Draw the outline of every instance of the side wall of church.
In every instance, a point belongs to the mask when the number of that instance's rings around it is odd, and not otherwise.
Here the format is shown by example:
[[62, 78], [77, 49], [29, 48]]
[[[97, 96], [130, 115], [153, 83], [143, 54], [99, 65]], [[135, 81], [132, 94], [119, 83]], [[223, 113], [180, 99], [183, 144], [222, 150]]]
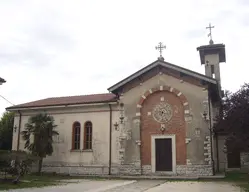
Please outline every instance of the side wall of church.
[[[208, 91], [202, 87], [189, 83], [168, 75], [163, 74], [159, 74], [124, 93], [120, 99], [120, 103], [124, 103], [124, 108], [125, 122], [124, 129], [128, 135], [125, 141], [124, 153], [122, 165], [124, 167], [121, 172], [124, 174], [152, 174], [151, 155], [151, 142], [149, 134], [159, 133], [160, 126], [148, 127], [150, 132], [144, 132], [144, 122], [141, 122], [141, 119], [146, 118], [146, 122], [149, 126], [153, 126], [155, 123], [151, 113], [153, 111], [147, 111], [142, 107], [151, 106], [151, 108], [160, 102], [161, 95], [162, 93], [165, 100], [166, 100], [170, 97], [173, 103], [177, 104], [180, 113], [188, 113], [188, 116], [182, 117], [181, 115], [182, 125], [178, 127], [174, 127], [174, 124], [168, 126], [166, 125], [167, 132], [165, 134], [170, 133], [176, 135], [178, 135], [176, 139], [178, 143], [176, 147], [176, 174], [179, 175], [183, 174], [186, 175], [212, 175], [210, 139], [209, 126], [209, 121], [204, 119], [203, 115], [204, 111], [208, 110], [207, 102], [208, 96]], [[185, 97], [189, 106], [189, 110], [185, 111], [183, 110], [185, 106], [179, 99], [177, 95], [180, 91]], [[168, 91], [160, 90], [161, 86], [171, 87], [179, 91], [179, 92], [174, 95]], [[160, 93], [152, 93], [148, 96], [147, 93], [156, 88], [158, 89]], [[140, 107], [140, 102], [141, 98], [145, 100], [143, 104]], [[141, 136], [148, 139], [142, 140]], [[179, 133], [173, 132], [178, 129]], [[146, 103], [146, 98], [149, 101]], [[179, 141], [184, 138], [184, 141]], [[157, 97], [156, 94], [160, 94]]]
[[[43, 171], [77, 174], [108, 174], [109, 160], [109, 150], [110, 116], [110, 110], [108, 105], [103, 106], [94, 106], [74, 108], [54, 109], [46, 110], [46, 112], [54, 117], [57, 131], [59, 132], [59, 136], [54, 136], [54, 151], [52, 156], [47, 156], [44, 160], [43, 167]], [[112, 119], [112, 162], [114, 166], [119, 163], [117, 150], [118, 151], [117, 139], [120, 133], [114, 129], [114, 123], [118, 121], [119, 113], [117, 110], [117, 106], [113, 106]], [[92, 122], [92, 150], [83, 150], [84, 134], [84, 124], [87, 120]], [[80, 146], [80, 150], [72, 150], [72, 127], [74, 122], [78, 121], [81, 125]], [[23, 111], [21, 121], [21, 131], [23, 131], [26, 123], [31, 115], [34, 115], [45, 110], [41, 111]], [[13, 150], [17, 149], [18, 128], [17, 131], [13, 131]], [[15, 117], [14, 124], [17, 128], [19, 124], [19, 114], [17, 113]], [[25, 141], [20, 136], [20, 150], [24, 150], [24, 145]]]

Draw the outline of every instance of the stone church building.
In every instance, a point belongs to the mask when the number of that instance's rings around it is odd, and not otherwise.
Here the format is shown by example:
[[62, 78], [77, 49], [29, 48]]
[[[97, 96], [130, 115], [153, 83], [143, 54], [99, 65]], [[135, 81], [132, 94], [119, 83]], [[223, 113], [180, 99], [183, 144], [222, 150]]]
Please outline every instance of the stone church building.
[[20, 135], [30, 116], [42, 112], [46, 112], [54, 117], [59, 135], [54, 138], [54, 153], [44, 159], [43, 171], [76, 174], [150, 175], [212, 175], [228, 168], [227, 155], [223, 152], [224, 144], [224, 136], [218, 137], [211, 133], [215, 117], [219, 111], [220, 102], [222, 93], [220, 83], [220, 63], [226, 62], [225, 49], [225, 44], [210, 44], [196, 48], [199, 52], [201, 64], [205, 67], [205, 75], [181, 67], [167, 62], [160, 56], [157, 60], [107, 89], [110, 93], [65, 97], [49, 98], [13, 106], [6, 109], [16, 112], [13, 133], [13, 150], [24, 150], [24, 141]]

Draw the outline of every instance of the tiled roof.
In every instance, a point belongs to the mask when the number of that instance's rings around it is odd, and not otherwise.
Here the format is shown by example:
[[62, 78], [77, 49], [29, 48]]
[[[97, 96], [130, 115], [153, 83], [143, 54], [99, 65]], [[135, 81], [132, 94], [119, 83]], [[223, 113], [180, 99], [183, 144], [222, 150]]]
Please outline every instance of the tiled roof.
[[0, 76], [0, 83], [5, 83], [6, 81], [2, 78]]
[[102, 103], [116, 101], [116, 95], [115, 95], [111, 93], [106, 93], [102, 94], [98, 94], [86, 95], [77, 96], [57, 97], [53, 97], [45, 99], [34, 101], [26, 103], [13, 106], [6, 108], [8, 111], [8, 109], [23, 108], [40, 107], [51, 106], [68, 105], [83, 104], [98, 103]]

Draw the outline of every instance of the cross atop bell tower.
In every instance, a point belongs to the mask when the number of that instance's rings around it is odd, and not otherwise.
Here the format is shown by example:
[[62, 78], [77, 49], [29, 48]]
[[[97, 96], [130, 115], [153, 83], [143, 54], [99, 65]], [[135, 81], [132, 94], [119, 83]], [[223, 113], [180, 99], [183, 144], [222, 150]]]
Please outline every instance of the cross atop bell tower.
[[157, 49], [155, 50], [159, 50], [160, 56], [159, 58], [158, 56], [158, 60], [164, 60], [164, 58], [162, 56], [162, 50], [167, 48], [166, 47], [165, 44], [164, 46], [162, 42], [159, 42], [158, 46], [154, 47]]
[[210, 37], [209, 45], [210, 43], [210, 45], [214, 44], [212, 37], [212, 28], [213, 28], [215, 27], [211, 25], [211, 24], [210, 22], [208, 27], [205, 28], [210, 30], [209, 31], [208, 37]]
[[200, 58], [201, 62], [205, 67], [205, 75], [212, 78], [216, 79], [219, 85], [219, 87], [221, 87], [220, 68], [220, 63], [225, 62], [226, 62], [226, 56], [225, 45], [223, 44], [214, 44], [213, 40], [212, 39], [212, 28], [215, 28], [210, 23], [209, 26], [205, 28], [210, 30], [209, 31], [208, 37], [210, 37], [209, 45], [203, 45], [199, 47], [197, 47], [197, 51], [199, 51]]

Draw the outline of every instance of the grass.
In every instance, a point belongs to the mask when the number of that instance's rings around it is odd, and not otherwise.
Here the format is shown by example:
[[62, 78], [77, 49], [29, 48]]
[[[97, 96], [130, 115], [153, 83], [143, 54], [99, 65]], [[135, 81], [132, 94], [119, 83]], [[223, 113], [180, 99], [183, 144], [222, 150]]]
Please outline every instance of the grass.
[[50, 180], [46, 179], [42, 179], [45, 177], [42, 177], [38, 180], [23, 180], [23, 177], [19, 183], [15, 184], [12, 183], [11, 180], [5, 181], [0, 182], [0, 190], [18, 189], [24, 188], [41, 187], [57, 185], [59, 184], [59, 182], [51, 179]]
[[74, 176], [55, 174], [43, 173], [42, 175], [38, 175], [34, 174], [26, 175], [20, 178], [20, 182], [18, 184], [14, 184], [10, 182], [12, 181], [6, 182], [1, 182], [0, 180], [0, 191], [3, 190], [15, 189], [28, 188], [37, 188], [49, 186], [53, 186], [66, 184], [67, 182], [62, 180], [67, 180], [78, 179], [76, 180], [83, 179], [102, 180], [106, 180], [106, 178], [94, 176]]
[[37, 181], [32, 181], [30, 182], [21, 182], [17, 184], [7, 183], [0, 183], [0, 190], [18, 189], [24, 188], [41, 187], [50, 186], [57, 185], [59, 184], [55, 182], [51, 182]]
[[245, 190], [245, 192], [249, 192], [249, 173], [232, 172], [228, 172], [227, 171], [226, 176], [223, 180], [227, 182], [231, 182], [237, 185], [238, 186], [239, 186]]
[[33, 188], [33, 187], [37, 188], [49, 186], [53, 186], [63, 184], [65, 184], [65, 182], [61, 182], [61, 180], [73, 179], [72, 177], [59, 175], [45, 174], [38, 176], [39, 175], [30, 174], [32, 175], [27, 175], [23, 177], [20, 178], [20, 182], [18, 184], [14, 184], [10, 182], [12, 181], [4, 182], [0, 182], [0, 190], [18, 189], [25, 188]]

